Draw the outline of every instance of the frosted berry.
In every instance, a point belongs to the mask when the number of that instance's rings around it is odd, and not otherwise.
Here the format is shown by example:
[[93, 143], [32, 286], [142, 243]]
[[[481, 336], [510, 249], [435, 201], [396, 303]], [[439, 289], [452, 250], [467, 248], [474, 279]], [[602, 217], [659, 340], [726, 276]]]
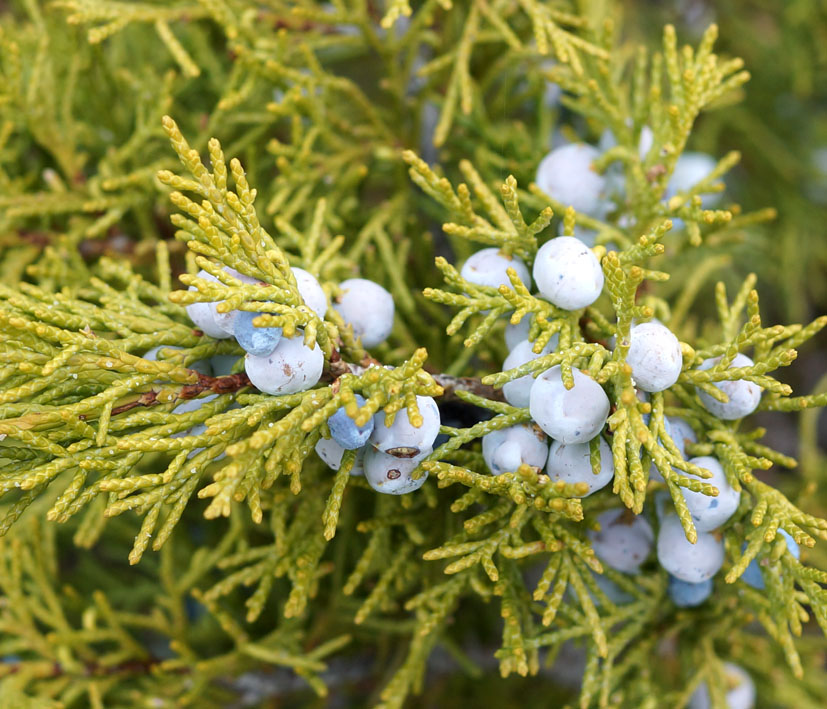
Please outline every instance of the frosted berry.
[[686, 443], [698, 443], [697, 436], [691, 426], [683, 419], [679, 417], [664, 417], [665, 422], [669, 427], [667, 431], [684, 459], [686, 458]]
[[711, 533], [698, 532], [696, 544], [687, 540], [680, 521], [676, 515], [667, 515], [662, 519], [657, 541], [657, 555], [660, 565], [671, 574], [681, 580], [691, 583], [700, 583], [713, 577], [723, 565], [724, 557], [724, 543]]
[[669, 388], [678, 380], [682, 366], [682, 354], [679, 340], [667, 327], [657, 322], [647, 322], [632, 327], [630, 331], [630, 346], [625, 360], [632, 369], [632, 375], [636, 387], [647, 392], [659, 392]]
[[601, 206], [606, 180], [591, 166], [601, 153], [592, 146], [580, 143], [564, 145], [553, 150], [544, 157], [538, 166], [535, 181], [540, 189], [555, 200], [584, 214], [596, 216]]
[[[733, 663], [725, 662], [723, 665], [727, 687], [726, 698], [726, 705], [728, 709], [754, 709], [756, 697], [756, 689], [753, 681], [746, 671]], [[706, 683], [701, 683], [690, 698], [687, 709], [711, 709], [712, 705]]]
[[[762, 591], [765, 587], [765, 583], [759, 566], [760, 562], [759, 558], [754, 558], [749, 564], [740, 578], [746, 583], [752, 587]], [[784, 530], [778, 530], [779, 535], [785, 539], [787, 549], [797, 561], [800, 557], [800, 548], [791, 535]], [[746, 548], [746, 543], [743, 547]]]
[[364, 463], [365, 477], [372, 488], [378, 492], [386, 494], [401, 495], [412, 492], [420, 488], [424, 483], [428, 474], [424, 470], [418, 479], [414, 479], [410, 476], [423, 458], [431, 453], [430, 448], [421, 451], [417, 456], [410, 458], [399, 458], [372, 447], [368, 445]]
[[317, 383], [322, 374], [324, 359], [321, 349], [317, 344], [312, 350], [303, 343], [303, 333], [298, 333], [294, 338], [283, 337], [275, 348], [269, 355], [261, 357], [249, 354], [245, 358], [245, 370], [252, 384], [265, 393], [275, 395], [293, 394], [308, 389]]
[[508, 268], [513, 268], [522, 282], [529, 288], [531, 284], [530, 275], [528, 269], [522, 260], [516, 256], [508, 256], [495, 247], [479, 250], [468, 258], [462, 268], [460, 274], [462, 278], [474, 284], [496, 288], [501, 285], [512, 286], [506, 272]]
[[572, 370], [575, 386], [569, 390], [565, 388], [561, 378], [561, 367], [558, 365], [547, 370], [536, 378], [530, 392], [530, 412], [532, 417], [549, 436], [563, 444], [583, 443], [592, 439], [601, 431], [608, 417], [610, 406], [609, 400], [602, 387], [593, 379], [576, 368]]
[[599, 441], [600, 461], [600, 472], [595, 476], [590, 461], [590, 446], [588, 442], [579, 444], [564, 444], [559, 441], [553, 441], [549, 453], [546, 471], [550, 479], [555, 482], [559, 480], [572, 484], [585, 483], [589, 486], [588, 492], [581, 497], [588, 496], [610, 483], [614, 475], [614, 468], [612, 452], [610, 447], [601, 436]]
[[682, 608], [695, 607], [703, 603], [711, 595], [713, 588], [713, 582], [711, 579], [698, 583], [689, 583], [670, 575], [668, 585], [668, 593], [675, 606]]
[[[359, 427], [347, 413], [343, 405], [328, 419], [328, 425], [332, 437], [342, 448], [350, 450], [360, 448], [366, 444], [374, 428], [374, 418], [369, 419], [365, 425]], [[366, 402], [365, 398], [356, 393], [355, 398], [360, 409]]]
[[[676, 417], [668, 417], [664, 416], [664, 428], [666, 433], [676, 446], [682, 458], [686, 460], [686, 442], [697, 443], [697, 437], [690, 425], [684, 419]], [[653, 461], [650, 471], [650, 479], [659, 482], [663, 482], [663, 478]], [[684, 475], [684, 471], [672, 467], [680, 475]]]
[[353, 278], [340, 283], [341, 294], [333, 305], [334, 309], [339, 313], [346, 323], [352, 326], [355, 338], [360, 338], [363, 346], [367, 348], [375, 347], [385, 341], [392, 330], [394, 318], [394, 305], [392, 295], [381, 286], [367, 279]]
[[[315, 446], [315, 450], [318, 456], [334, 471], [338, 471], [341, 465], [341, 460], [345, 451], [335, 440], [320, 438]], [[367, 448], [362, 448], [357, 451], [353, 466], [350, 472], [350, 476], [359, 476], [364, 474], [364, 459]]]
[[[196, 302], [186, 306], [186, 311], [188, 316], [195, 326], [207, 335], [216, 339], [224, 339], [231, 335], [224, 331], [217, 323], [215, 318], [216, 316], [215, 303], [207, 302]], [[218, 282], [218, 279], [207, 272], [202, 270], [196, 275], [200, 278], [209, 281]], [[193, 285], [187, 289], [191, 291], [199, 290]]]
[[[224, 332], [233, 336], [234, 321], [239, 312], [235, 309], [225, 313], [218, 312], [217, 307], [219, 303], [213, 303], [214, 320], [217, 326]], [[222, 269], [227, 273], [245, 284], [249, 284], [262, 283], [257, 279], [243, 274], [232, 268], [226, 266]]]
[[584, 243], [573, 237], [562, 236], [554, 238], [543, 245], [537, 252], [533, 267], [533, 278], [541, 295], [555, 305], [566, 310], [577, 310], [591, 304], [600, 296], [604, 283], [604, 275], [597, 257]]
[[297, 287], [302, 299], [307, 306], [317, 314], [319, 318], [323, 319], [327, 311], [328, 305], [327, 298], [321, 286], [318, 281], [314, 276], [303, 269], [296, 267], [290, 267], [296, 281]]
[[516, 324], [507, 323], [505, 329], [505, 340], [508, 350], [511, 351], [521, 342], [528, 339], [531, 322], [531, 315], [526, 315]]
[[545, 465], [548, 454], [548, 444], [546, 435], [536, 426], [529, 424], [520, 424], [503, 429], [499, 429], [482, 436], [482, 450], [485, 461], [492, 474], [497, 475], [507, 472], [514, 472], [522, 464], [526, 464], [535, 468], [541, 468]]
[[249, 354], [260, 357], [264, 357], [270, 354], [279, 343], [282, 337], [282, 327], [257, 327], [253, 326], [253, 320], [261, 314], [256, 312], [239, 311], [234, 320], [233, 333], [239, 345]]
[[[708, 176], [716, 166], [716, 159], [706, 154], [692, 151], [683, 153], [678, 159], [672, 175], [669, 181], [665, 195], [668, 199], [680, 192], [686, 192]], [[703, 196], [704, 206], [708, 208], [719, 203], [722, 197], [721, 193], [710, 193]]]
[[[709, 456], [691, 458], [690, 462], [713, 473], [713, 477], [704, 481], [714, 486], [719, 490], [718, 496], [714, 497], [691, 491], [686, 488], [680, 488], [693, 520], [697, 532], [708, 532], [724, 524], [736, 512], [740, 499], [740, 492], [733, 489], [728, 482], [723, 468], [716, 458]], [[686, 472], [686, 476], [692, 478], [697, 476]]]
[[[533, 353], [533, 348], [535, 343], [525, 340], [517, 344], [511, 351], [503, 363], [503, 371], [507, 371], [518, 367], [541, 356], [553, 352], [558, 343], [558, 335], [554, 334], [540, 354]], [[503, 393], [508, 403], [515, 407], [524, 408], [529, 405], [530, 392], [534, 382], [533, 376], [529, 374], [511, 381], [503, 385]]]
[[[750, 380], [725, 380], [712, 383], [729, 397], [727, 402], [720, 402], [700, 389], [696, 390], [703, 406], [716, 417], [726, 420], [734, 420], [742, 418], [753, 412], [757, 407], [761, 398], [762, 388]], [[733, 360], [729, 368], [752, 367], [754, 363], [748, 356], [738, 353]], [[708, 370], [720, 361], [721, 357], [706, 359], [699, 367], [700, 370]]]
[[609, 566], [624, 573], [636, 574], [652, 551], [654, 540], [654, 533], [645, 518], [624, 508], [616, 508], [604, 512], [596, 518], [600, 526], [600, 531], [588, 531], [593, 550], [600, 560]]
[[385, 414], [383, 410], [376, 414], [374, 429], [369, 439], [372, 446], [384, 452], [403, 458], [408, 458], [418, 455], [424, 450], [430, 450], [439, 432], [440, 420], [440, 413], [434, 398], [426, 396], [416, 396], [419, 412], [423, 420], [421, 426], [416, 427], [410, 422], [406, 408], [397, 411], [391, 426], [385, 426]]

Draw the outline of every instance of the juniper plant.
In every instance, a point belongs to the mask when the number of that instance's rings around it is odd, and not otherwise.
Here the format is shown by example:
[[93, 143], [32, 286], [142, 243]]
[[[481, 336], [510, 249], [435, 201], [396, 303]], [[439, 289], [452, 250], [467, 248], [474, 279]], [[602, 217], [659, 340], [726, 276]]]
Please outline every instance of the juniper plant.
[[[501, 692], [492, 666], [579, 707], [727, 706], [735, 662], [757, 687], [761, 706], [821, 707], [827, 701], [823, 652], [827, 621], [827, 566], [816, 542], [826, 539], [824, 464], [816, 444], [816, 413], [827, 394], [793, 392], [784, 371], [827, 321], [777, 326], [759, 307], [759, 279], [746, 268], [710, 282], [775, 215], [771, 207], [748, 212], [720, 195], [739, 179], [737, 152], [722, 153], [712, 170], [682, 190], [672, 180], [702, 115], [731, 112], [749, 77], [740, 60], [716, 53], [717, 26], [682, 48], [672, 24], [657, 44], [630, 46], [615, 27], [613, 2], [460, 2], [210, 2], [128, 3], [100, 0], [27, 1], [0, 19], [0, 185], [0, 332], [0, 698], [7, 706], [263, 706], [269, 697], [358, 691], [354, 706], [402, 707], [431, 689], [442, 666], [474, 678], [463, 692]], [[504, 384], [551, 371], [568, 393], [582, 376], [599, 388], [610, 409], [583, 453], [590, 473], [612, 468], [611, 485], [595, 491], [584, 481], [551, 480], [551, 469], [518, 461], [494, 476], [481, 439], [525, 424], [547, 445], [535, 408], [509, 404]], [[511, 267], [498, 287], [473, 282], [460, 267], [476, 249], [492, 246], [507, 261], [531, 266], [544, 243], [589, 231], [603, 284], [601, 297], [573, 312], [553, 304]], [[218, 317], [255, 312], [254, 327], [276, 328], [325, 360], [319, 381], [296, 393], [272, 396], [253, 387], [237, 340], [209, 337], [188, 318], [186, 307], [206, 303]], [[357, 425], [425, 424], [424, 396], [438, 401], [442, 426], [433, 447], [392, 453], [417, 489], [405, 495], [382, 495], [362, 469], [375, 449], [345, 450], [332, 468], [316, 452], [332, 438], [328, 419], [341, 410]], [[347, 278], [369, 278], [392, 294], [396, 318], [388, 340], [366, 349], [348, 319], [333, 306], [320, 315], [303, 297], [293, 268], [305, 269], [335, 306]], [[605, 147], [590, 167], [604, 188], [598, 209], [580, 212], [536, 184], [539, 161], [561, 140], [599, 142]], [[721, 550], [723, 567], [698, 603], [678, 602], [654, 541], [673, 512], [691, 552], [701, 540]], [[680, 368], [674, 383], [643, 395], [628, 357], [636, 325], [656, 319], [679, 338]], [[759, 410], [801, 419], [803, 475], [784, 474], [797, 460], [763, 442], [766, 428], [710, 413], [735, 400], [734, 385], [760, 392]], [[595, 552], [615, 536], [597, 518], [639, 529], [645, 551], [632, 567]], [[698, 528], [697, 501], [723, 499], [723, 483], [737, 507], [713, 533]], [[522, 328], [535, 358], [506, 369], [505, 327]], [[725, 482], [703, 464], [711, 456], [721, 463]]]

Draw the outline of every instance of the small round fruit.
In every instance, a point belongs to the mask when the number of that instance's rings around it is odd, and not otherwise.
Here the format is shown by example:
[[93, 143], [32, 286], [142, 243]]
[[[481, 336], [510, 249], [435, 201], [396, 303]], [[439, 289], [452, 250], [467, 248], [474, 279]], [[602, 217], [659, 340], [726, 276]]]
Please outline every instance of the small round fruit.
[[[697, 443], [697, 437], [694, 431], [691, 427], [684, 419], [677, 417], [668, 417], [664, 416], [664, 426], [666, 433], [676, 446], [682, 458], [686, 459], [686, 447], [687, 441], [691, 443]], [[650, 479], [659, 482], [663, 482], [663, 478], [653, 461], [650, 471]], [[683, 475], [685, 472], [673, 467], [678, 474]]]
[[[746, 671], [733, 663], [723, 662], [727, 690], [725, 700], [728, 709], [754, 709], [756, 697], [756, 689], [753, 681]], [[705, 682], [700, 684], [690, 698], [687, 709], [711, 709], [712, 705], [707, 686]]]
[[372, 447], [368, 446], [364, 461], [365, 477], [372, 488], [378, 492], [386, 494], [401, 495], [415, 491], [423, 485], [428, 476], [425, 470], [417, 480], [411, 477], [412, 472], [418, 467], [420, 461], [431, 453], [430, 449], [422, 450], [418, 456], [410, 458], [399, 458]]
[[720, 570], [724, 560], [724, 549], [723, 542], [710, 533], [698, 532], [695, 545], [687, 540], [680, 521], [676, 515], [667, 515], [662, 520], [657, 542], [657, 555], [660, 565], [671, 574], [681, 580], [691, 583], [700, 583], [711, 578]]
[[674, 605], [681, 608], [695, 607], [703, 603], [711, 595], [713, 588], [713, 581], [709, 579], [700, 583], [688, 583], [670, 575], [668, 585], [668, 593]]
[[531, 315], [528, 314], [523, 316], [521, 320], [516, 324], [507, 323], [505, 329], [505, 337], [506, 345], [509, 351], [513, 350], [520, 342], [528, 339], [531, 322]]
[[[369, 419], [365, 425], [359, 427], [347, 413], [343, 405], [328, 419], [328, 425], [332, 438], [345, 449], [351, 450], [360, 448], [366, 444], [374, 428], [374, 418]], [[366, 402], [363, 396], [356, 394], [355, 398], [360, 409]]]
[[604, 275], [597, 257], [584, 243], [573, 237], [561, 236], [546, 242], [537, 252], [533, 267], [533, 277], [540, 294], [556, 306], [566, 310], [578, 310], [591, 304], [600, 296], [604, 283]]
[[606, 184], [606, 179], [594, 169], [592, 164], [600, 156], [600, 152], [592, 146], [578, 143], [561, 146], [548, 153], [538, 165], [535, 182], [542, 191], [565, 206], [571, 206], [578, 212], [588, 215], [596, 215], [602, 203], [602, 199]]
[[323, 319], [327, 311], [328, 305], [327, 298], [321, 286], [316, 278], [311, 274], [303, 269], [296, 267], [290, 267], [296, 281], [298, 290], [305, 304], [318, 315], [319, 318]]
[[[754, 558], [749, 564], [740, 579], [752, 587], [762, 591], [765, 587], [765, 583], [759, 566], [760, 562], [759, 558]], [[787, 549], [797, 561], [800, 557], [800, 548], [791, 535], [784, 530], [778, 530], [778, 534], [784, 538], [786, 543]], [[746, 548], [746, 542], [742, 550]]]
[[[742, 418], [753, 412], [757, 407], [761, 398], [762, 388], [754, 382], [747, 380], [739, 379], [714, 382], [712, 383], [729, 397], [727, 402], [720, 402], [705, 392], [696, 388], [699, 397], [704, 407], [716, 417], [726, 420], [734, 420]], [[738, 353], [730, 364], [730, 368], [752, 367], [754, 363], [748, 356]], [[706, 359], [697, 369], [708, 370], [720, 361], [720, 357]]]
[[405, 407], [396, 412], [392, 426], [385, 425], [386, 416], [383, 410], [375, 415], [375, 425], [369, 440], [374, 447], [391, 455], [403, 458], [408, 458], [418, 455], [424, 450], [430, 450], [439, 432], [440, 420], [440, 414], [438, 406], [432, 397], [424, 396], [416, 396], [419, 412], [423, 420], [421, 426], [415, 427], [410, 421]]
[[[716, 166], [717, 162], [712, 156], [702, 153], [689, 151], [682, 154], [677, 160], [665, 194], [666, 199], [673, 197], [679, 192], [686, 192], [708, 176]], [[703, 207], [708, 208], [714, 206], [722, 200], [722, 193], [708, 193], [703, 196]]]
[[282, 337], [275, 349], [268, 355], [263, 357], [247, 354], [245, 358], [245, 370], [252, 384], [265, 393], [275, 395], [291, 394], [309, 389], [317, 383], [321, 376], [325, 359], [318, 344], [312, 350], [303, 343], [303, 334], [299, 333], [293, 338]]
[[[727, 480], [725, 472], [719, 461], [715, 458], [710, 456], [691, 458], [690, 462], [713, 473], [713, 477], [704, 481], [716, 487], [719, 492], [718, 496], [714, 497], [691, 491], [686, 488], [680, 488], [693, 520], [697, 532], [709, 532], [725, 523], [736, 512], [740, 499], [740, 492], [733, 489]], [[684, 473], [688, 478], [698, 477], [690, 473]]]
[[385, 341], [392, 331], [394, 317], [394, 303], [391, 294], [381, 286], [374, 282], [366, 279], [355, 278], [346, 280], [340, 284], [341, 293], [332, 306], [351, 327], [356, 338], [361, 338], [362, 345], [367, 348], [375, 347]]
[[[332, 439], [328, 439], [320, 438], [315, 446], [315, 450], [318, 456], [334, 471], [338, 471], [341, 465], [341, 461], [345, 451], [338, 443]], [[349, 474], [352, 476], [360, 476], [364, 474], [364, 459], [367, 448], [362, 448], [357, 450], [354, 463]]]
[[493, 475], [516, 471], [521, 464], [526, 464], [535, 468], [542, 468], [545, 464], [548, 453], [548, 444], [546, 435], [536, 425], [526, 424], [519, 424], [503, 429], [494, 430], [482, 437], [482, 451], [486, 464]]
[[[239, 311], [235, 309], [225, 313], [220, 312], [216, 309], [219, 303], [214, 303], [213, 306], [214, 319], [217, 326], [224, 332], [232, 336], [233, 335], [234, 321]], [[226, 273], [239, 280], [244, 284], [249, 284], [262, 283], [257, 279], [241, 273], [235, 269], [226, 266], [222, 268]]]
[[677, 382], [682, 366], [682, 354], [679, 340], [667, 327], [657, 322], [647, 322], [632, 327], [630, 333], [630, 346], [625, 360], [631, 367], [635, 386], [647, 392], [659, 392], [669, 388]]
[[601, 436], [599, 441], [600, 459], [600, 472], [595, 476], [590, 461], [590, 447], [589, 443], [574, 444], [566, 445], [557, 440], [552, 443], [549, 453], [546, 471], [550, 479], [555, 482], [559, 480], [572, 484], [585, 483], [589, 486], [588, 492], [581, 497], [586, 497], [604, 487], [612, 481], [614, 474], [613, 458], [611, 448]]
[[[216, 339], [223, 339], [231, 336], [221, 328], [216, 321], [216, 312], [215, 307], [216, 303], [208, 302], [196, 302], [186, 306], [186, 311], [193, 324], [205, 334]], [[205, 270], [200, 270], [197, 275], [200, 278], [209, 281], [218, 282], [217, 278], [213, 276]], [[190, 291], [197, 291], [196, 286], [192, 285], [187, 289]]]
[[532, 417], [548, 435], [555, 440], [565, 444], [584, 443], [595, 437], [605, 425], [610, 409], [609, 399], [601, 386], [593, 379], [577, 369], [572, 369], [574, 387], [568, 391], [561, 380], [561, 367], [557, 365], [539, 375], [532, 386], [530, 393], [530, 412]]
[[462, 278], [474, 284], [496, 288], [503, 284], [511, 288], [511, 282], [506, 272], [507, 268], [513, 268], [520, 279], [527, 287], [531, 286], [530, 274], [524, 262], [518, 256], [508, 256], [495, 247], [479, 250], [468, 258], [462, 268], [460, 274]]
[[[517, 344], [511, 351], [503, 363], [503, 371], [514, 369], [542, 356], [553, 352], [558, 343], [559, 338], [556, 333], [551, 338], [540, 354], [533, 353], [533, 348], [535, 343], [525, 340]], [[534, 383], [534, 377], [529, 374], [511, 381], [503, 385], [503, 394], [507, 402], [513, 406], [523, 408], [529, 406], [530, 391]]]
[[253, 326], [253, 320], [262, 313], [239, 311], [234, 320], [233, 333], [239, 345], [249, 354], [260, 357], [268, 356], [276, 347], [282, 338], [282, 327], [257, 327]]
[[667, 431], [681, 454], [682, 458], [686, 458], [686, 448], [687, 442], [694, 443], [698, 442], [697, 436], [691, 426], [683, 418], [677, 417], [665, 417], [665, 421], [669, 426]]
[[654, 534], [649, 524], [643, 516], [636, 515], [626, 508], [615, 508], [604, 512], [596, 518], [601, 527], [599, 532], [592, 531], [588, 532], [592, 547], [599, 559], [611, 567], [624, 573], [634, 574], [639, 572], [640, 567], [651, 553], [654, 542]]

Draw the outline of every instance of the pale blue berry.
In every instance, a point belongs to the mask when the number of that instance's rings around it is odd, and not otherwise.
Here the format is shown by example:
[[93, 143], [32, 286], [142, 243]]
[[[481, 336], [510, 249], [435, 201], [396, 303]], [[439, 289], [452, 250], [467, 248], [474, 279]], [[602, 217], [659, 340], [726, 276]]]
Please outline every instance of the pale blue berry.
[[[755, 557], [747, 567], [747, 568], [740, 578], [750, 586], [761, 591], [765, 588], [765, 583], [760, 569], [759, 560]], [[787, 549], [797, 561], [800, 557], [800, 548], [790, 534], [783, 530], [777, 532], [786, 540]], [[744, 550], [747, 544], [744, 544]]]
[[282, 328], [276, 327], [257, 327], [253, 326], [253, 320], [262, 313], [239, 311], [233, 323], [233, 334], [239, 344], [246, 352], [259, 357], [264, 357], [268, 355], [275, 349], [282, 337]]
[[634, 574], [639, 572], [640, 568], [651, 552], [654, 542], [654, 534], [649, 524], [643, 516], [637, 515], [624, 508], [615, 508], [604, 512], [596, 518], [601, 527], [599, 531], [589, 531], [588, 534], [594, 550], [599, 559], [609, 566], [624, 573]]
[[662, 519], [657, 541], [657, 555], [660, 565], [673, 576], [691, 583], [699, 583], [711, 578], [719, 571], [724, 561], [724, 546], [722, 541], [710, 533], [699, 532], [695, 543], [688, 541], [681, 523], [677, 516], [667, 515]]
[[[725, 699], [726, 706], [730, 709], [751, 709], [755, 706], [756, 690], [754, 682], [744, 669], [727, 661], [724, 666], [727, 691]], [[707, 685], [703, 681], [690, 698], [687, 709], [711, 709], [712, 705]]]
[[669, 575], [668, 593], [673, 603], [680, 608], [695, 607], [703, 603], [711, 595], [713, 588], [713, 583], [711, 579], [697, 583], [690, 583]]
[[[332, 438], [343, 448], [349, 450], [357, 449], [365, 445], [374, 429], [374, 420], [372, 416], [365, 425], [359, 427], [347, 413], [343, 405], [328, 419], [328, 425]], [[366, 401], [361, 395], [356, 393], [355, 398], [359, 407], [363, 407]]]

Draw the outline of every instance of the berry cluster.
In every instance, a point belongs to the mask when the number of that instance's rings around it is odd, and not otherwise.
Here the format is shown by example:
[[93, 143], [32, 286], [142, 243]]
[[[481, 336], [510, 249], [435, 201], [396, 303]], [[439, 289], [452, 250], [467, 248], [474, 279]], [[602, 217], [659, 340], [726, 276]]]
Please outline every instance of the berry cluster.
[[[350, 473], [354, 476], [364, 474], [370, 485], [379, 492], [398, 495], [418, 490], [427, 478], [427, 474], [415, 478], [411, 475], [422, 459], [431, 453], [440, 428], [440, 413], [435, 400], [426, 396], [416, 396], [417, 413], [410, 417], [408, 409], [400, 410], [391, 419], [382, 410], [362, 425], [356, 422], [357, 412], [367, 401], [356, 393], [354, 407], [341, 406], [327, 421], [330, 439], [321, 438], [316, 445], [316, 453], [333, 470], [339, 470], [345, 451], [357, 451]], [[310, 389], [320, 380], [324, 366], [324, 358], [320, 346], [307, 346], [302, 331], [287, 338], [279, 327], [258, 327], [255, 319], [262, 314], [244, 310], [218, 311], [219, 302], [198, 302], [188, 306], [187, 311], [194, 324], [207, 334], [219, 339], [233, 337], [245, 351], [245, 370], [250, 382], [262, 392], [273, 395], [292, 394]], [[332, 306], [364, 347], [374, 347], [384, 342], [391, 333], [395, 309], [392, 295], [380, 285], [367, 279], [353, 278], [338, 284], [339, 294]], [[301, 299], [320, 319], [324, 319], [328, 308], [327, 296], [316, 278], [303, 269], [292, 266], [291, 270]], [[244, 283], [256, 283], [255, 279], [226, 267], [227, 272]], [[206, 280], [217, 281], [215, 277], [203, 270], [197, 276]], [[207, 402], [209, 396], [198, 400], [197, 406]]]

